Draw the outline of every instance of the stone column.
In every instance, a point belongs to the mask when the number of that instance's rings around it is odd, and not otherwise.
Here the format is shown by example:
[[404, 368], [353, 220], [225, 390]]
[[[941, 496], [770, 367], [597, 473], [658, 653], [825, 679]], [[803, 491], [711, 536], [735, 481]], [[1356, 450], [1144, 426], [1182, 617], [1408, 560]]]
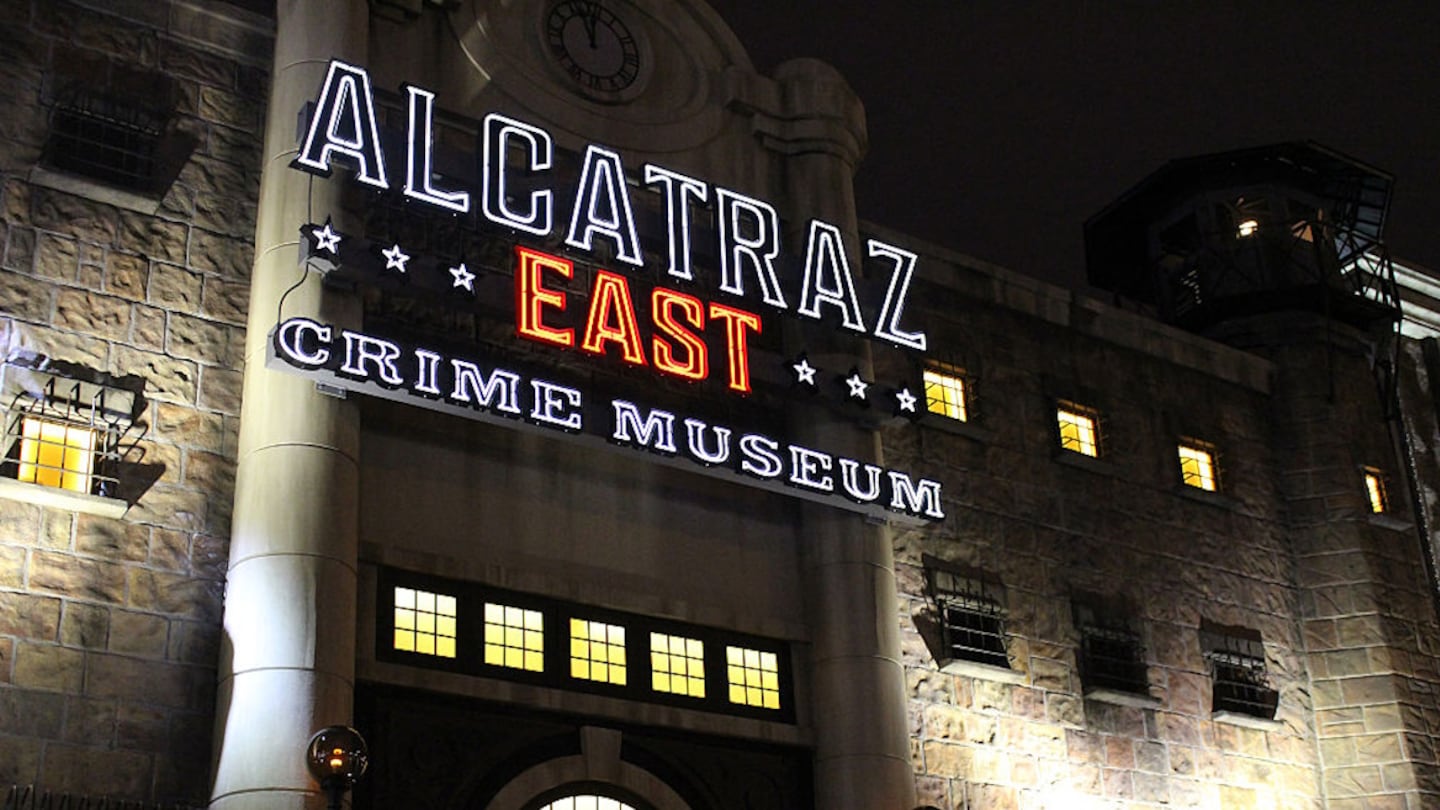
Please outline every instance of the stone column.
[[[905, 711], [905, 682], [901, 662], [892, 540], [889, 528], [832, 508], [805, 503], [800, 531], [802, 578], [813, 645], [811, 682], [816, 744], [814, 763], [815, 804], [828, 810], [910, 810], [914, 805], [914, 786]], [[858, 225], [853, 192], [853, 176], [866, 142], [863, 108], [843, 78], [831, 67], [815, 60], [794, 60], [776, 70], [782, 109], [776, 118], [757, 115], [757, 127], [766, 146], [784, 156], [784, 215], [788, 222], [787, 243], [796, 249], [804, 245], [810, 219], [818, 218], [842, 229], [854, 272], [859, 273]], [[808, 402], [792, 422], [793, 435], [800, 443], [858, 459], [880, 461], [879, 434], [842, 413], [821, 413], [821, 406]], [[807, 349], [811, 363], [830, 376], [858, 366], [863, 376], [872, 377], [867, 340], [831, 327], [812, 328], [802, 325], [787, 340]]]
[[318, 395], [310, 381], [264, 368], [268, 335], [280, 318], [302, 315], [333, 323], [352, 324], [359, 318], [354, 303], [323, 292], [318, 274], [299, 265], [299, 227], [307, 221], [332, 216], [337, 231], [359, 233], [360, 226], [345, 219], [339, 203], [344, 171], [325, 181], [288, 168], [297, 148], [297, 112], [316, 94], [332, 56], [363, 65], [367, 51], [368, 5], [362, 0], [280, 0], [249, 311], [239, 453], [217, 706], [211, 807], [230, 809], [322, 808], [323, 802], [303, 765], [308, 737], [319, 727], [350, 722], [352, 713], [357, 574], [358, 417], [353, 403]]

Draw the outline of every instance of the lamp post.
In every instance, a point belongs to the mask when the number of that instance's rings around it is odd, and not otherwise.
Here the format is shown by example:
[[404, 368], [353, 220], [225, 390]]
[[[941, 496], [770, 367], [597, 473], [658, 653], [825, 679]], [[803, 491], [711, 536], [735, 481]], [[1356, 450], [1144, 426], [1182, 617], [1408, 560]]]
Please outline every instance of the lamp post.
[[331, 726], [320, 730], [310, 740], [306, 757], [307, 768], [327, 794], [329, 810], [340, 810], [343, 796], [365, 772], [368, 765], [368, 750], [363, 738], [355, 729], [345, 726]]

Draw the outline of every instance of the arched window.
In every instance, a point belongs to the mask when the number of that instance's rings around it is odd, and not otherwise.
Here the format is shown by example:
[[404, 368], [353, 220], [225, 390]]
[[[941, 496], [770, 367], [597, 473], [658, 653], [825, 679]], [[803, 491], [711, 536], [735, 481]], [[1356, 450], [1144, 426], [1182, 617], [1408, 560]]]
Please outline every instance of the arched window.
[[578, 794], [556, 799], [536, 810], [639, 810], [633, 806], [613, 798], [592, 794]]

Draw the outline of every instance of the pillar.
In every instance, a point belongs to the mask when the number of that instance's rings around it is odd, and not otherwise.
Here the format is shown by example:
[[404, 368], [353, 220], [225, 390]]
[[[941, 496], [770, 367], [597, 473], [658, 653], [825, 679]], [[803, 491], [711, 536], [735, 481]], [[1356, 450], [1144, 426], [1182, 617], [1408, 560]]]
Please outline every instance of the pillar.
[[316, 95], [331, 57], [365, 64], [369, 9], [365, 0], [278, 0], [274, 69], [268, 114], [249, 312], [237, 476], [218, 689], [211, 806], [225, 810], [319, 808], [325, 804], [304, 767], [304, 750], [312, 732], [326, 725], [350, 723], [353, 701], [357, 573], [358, 416], [353, 403], [320, 395], [308, 380], [264, 368], [269, 333], [281, 318], [301, 315], [333, 323], [354, 324], [356, 303], [323, 292], [318, 274], [299, 264], [300, 225], [332, 215], [337, 231], [359, 233], [340, 209], [341, 180], [313, 178], [288, 166], [297, 149], [297, 112]]

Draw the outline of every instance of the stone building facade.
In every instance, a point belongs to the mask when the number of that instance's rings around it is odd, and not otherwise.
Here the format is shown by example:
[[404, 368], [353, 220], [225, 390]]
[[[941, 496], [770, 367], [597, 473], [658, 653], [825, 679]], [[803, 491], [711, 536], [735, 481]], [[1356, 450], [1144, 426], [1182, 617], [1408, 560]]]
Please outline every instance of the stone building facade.
[[[573, 808], [603, 796], [606, 808], [994, 808], [1423, 808], [1440, 796], [1434, 501], [1440, 481], [1439, 289], [1422, 270], [1382, 266], [1363, 320], [1254, 287], [1255, 307], [1185, 323], [1130, 288], [1105, 304], [858, 220], [851, 179], [867, 148], [862, 102], [829, 66], [799, 59], [761, 76], [715, 12], [697, 0], [279, 2], [273, 10], [188, 0], [4, 0], [0, 298], [7, 435], [0, 483], [0, 787], [229, 808], [321, 807], [300, 755], [316, 728], [350, 723], [369, 738], [372, 767], [353, 792], [355, 807]], [[102, 426], [82, 470], [25, 431], [30, 420]], [[1233, 242], [1268, 226], [1245, 220], [1224, 235]]]

